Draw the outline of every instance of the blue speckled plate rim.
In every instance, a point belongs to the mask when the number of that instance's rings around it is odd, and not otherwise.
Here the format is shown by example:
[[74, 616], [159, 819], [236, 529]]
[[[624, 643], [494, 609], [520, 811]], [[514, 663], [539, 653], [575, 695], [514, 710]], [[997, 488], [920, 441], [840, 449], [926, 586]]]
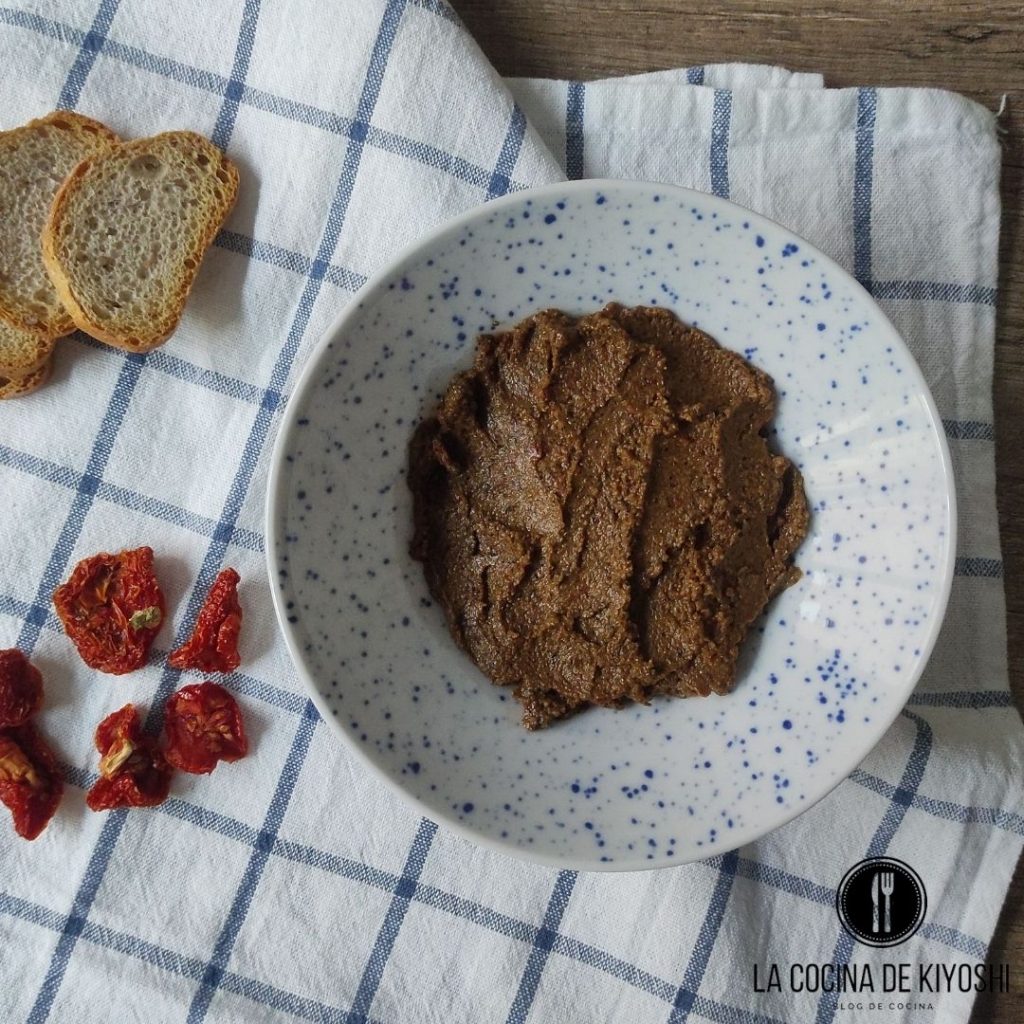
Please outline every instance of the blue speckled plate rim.
[[914, 356], [899, 333], [868, 291], [839, 264], [786, 226], [724, 198], [671, 184], [624, 179], [581, 179], [520, 190], [479, 205], [437, 226], [400, 251], [366, 281], [315, 345], [289, 396], [272, 452], [265, 508], [266, 563], [275, 612], [290, 657], [318, 712], [360, 762], [418, 812], [477, 845], [552, 868], [610, 872], [661, 870], [704, 859], [696, 856], [670, 864], [620, 860], [606, 862], [550, 856], [475, 831], [459, 819], [425, 803], [383, 770], [350, 734], [341, 719], [332, 714], [302, 656], [299, 642], [287, 619], [286, 598], [278, 586], [278, 525], [284, 501], [283, 483], [285, 452], [293, 436], [300, 401], [319, 371], [329, 342], [340, 336], [359, 312], [363, 298], [392, 279], [401, 266], [450, 234], [455, 234], [479, 219], [530, 200], [558, 199], [568, 194], [613, 191], [646, 195], [652, 188], [709, 205], [723, 213], [740, 213], [756, 224], [767, 225], [790, 234], [863, 297], [906, 358], [915, 384], [924, 398], [934, 436], [939, 447], [946, 494], [946, 544], [938, 604], [916, 670], [907, 677], [905, 689], [890, 715], [874, 720], [857, 755], [838, 766], [833, 782], [797, 808], [788, 808], [765, 825], [754, 825], [730, 837], [729, 844], [716, 852], [715, 857], [741, 847], [786, 824], [824, 799], [870, 754], [903, 709], [932, 655], [945, 615], [952, 586], [957, 528], [957, 505], [950, 452], [934, 400]]

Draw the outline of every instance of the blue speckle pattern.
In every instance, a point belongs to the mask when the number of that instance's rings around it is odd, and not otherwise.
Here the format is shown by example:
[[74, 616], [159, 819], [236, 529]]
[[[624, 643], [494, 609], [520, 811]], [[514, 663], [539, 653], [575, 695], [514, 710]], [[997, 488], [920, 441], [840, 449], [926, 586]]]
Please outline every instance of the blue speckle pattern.
[[[497, 200], [435, 236], [367, 287], [319, 349], [290, 401], [276, 455], [269, 528], [271, 570], [286, 635], [324, 713], [350, 744], [430, 815], [483, 841], [551, 863], [587, 868], [641, 868], [682, 862], [729, 850], [773, 829], [821, 797], [860, 761], [899, 711], [936, 634], [953, 556], [944, 443], [922, 379], [908, 352], [871, 299], [834, 263], [788, 231], [724, 200], [666, 186], [582, 181]], [[404, 478], [408, 437], [455, 371], [470, 363], [475, 336], [549, 306], [584, 314], [610, 301], [667, 306], [774, 376], [780, 400], [770, 440], [802, 469], [813, 512], [812, 530], [797, 556], [804, 578], [775, 601], [747, 639], [735, 692], [722, 698], [655, 701], [648, 707], [592, 711], [535, 734], [521, 729], [518, 704], [487, 681], [455, 646], [410, 554], [411, 502]]]

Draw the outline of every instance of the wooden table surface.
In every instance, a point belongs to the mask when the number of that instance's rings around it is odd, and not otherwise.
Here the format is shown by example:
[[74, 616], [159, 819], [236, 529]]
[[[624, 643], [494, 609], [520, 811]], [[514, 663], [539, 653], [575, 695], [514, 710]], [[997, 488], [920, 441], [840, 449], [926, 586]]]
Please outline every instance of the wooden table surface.
[[[671, 0], [451, 0], [488, 57], [502, 74], [585, 79], [673, 67], [732, 61], [762, 62], [825, 75], [827, 86], [912, 85], [951, 88], [995, 110], [1005, 93], [1002, 238], [995, 371], [998, 498], [1005, 570], [1011, 683], [1019, 707], [1024, 706], [1024, 421], [1024, 257], [1021, 247], [1024, 207], [1020, 189], [1024, 180], [1024, 5], [1003, 0], [834, 0], [830, 4], [789, 0], [721, 0], [713, 5]], [[991, 962], [1009, 962], [1015, 974], [1024, 964], [1024, 867], [1020, 865], [990, 951]], [[1011, 996], [979, 995], [971, 1024], [1018, 1024], [1024, 1020], [1024, 986], [1016, 982]]]

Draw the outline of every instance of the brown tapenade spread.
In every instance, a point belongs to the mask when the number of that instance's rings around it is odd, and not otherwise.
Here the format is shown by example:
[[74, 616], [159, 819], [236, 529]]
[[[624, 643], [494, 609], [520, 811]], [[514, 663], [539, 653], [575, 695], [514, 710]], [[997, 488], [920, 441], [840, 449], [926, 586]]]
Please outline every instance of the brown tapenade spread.
[[527, 728], [535, 729], [590, 705], [618, 706], [659, 693], [681, 696], [727, 692], [733, 685], [738, 652], [748, 628], [774, 594], [800, 578], [790, 560], [808, 530], [808, 509], [800, 474], [787, 459], [770, 451], [763, 437], [776, 405], [772, 378], [662, 308], [610, 306], [578, 319], [555, 310], [539, 312], [508, 332], [479, 337], [474, 367], [452, 379], [434, 416], [421, 423], [410, 444], [409, 482], [414, 498], [413, 556], [422, 561], [430, 591], [442, 606], [452, 635], [494, 683], [513, 687]]

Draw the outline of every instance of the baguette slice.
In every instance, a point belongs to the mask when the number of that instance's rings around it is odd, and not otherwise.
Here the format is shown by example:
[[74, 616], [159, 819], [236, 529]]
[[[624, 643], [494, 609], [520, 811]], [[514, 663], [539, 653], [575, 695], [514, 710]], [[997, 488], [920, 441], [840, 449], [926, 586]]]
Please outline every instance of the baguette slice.
[[11, 327], [35, 334], [46, 341], [74, 331], [74, 323], [59, 301], [41, 260], [39, 240], [55, 194], [70, 171], [86, 156], [111, 148], [119, 140], [108, 128], [97, 122], [70, 111], [58, 111], [10, 131], [0, 132], [0, 320]]
[[42, 258], [59, 297], [78, 327], [100, 341], [133, 352], [146, 352], [163, 343], [176, 328], [202, 258], [235, 201], [239, 179], [235, 166], [208, 140], [192, 132], [171, 132], [122, 144], [84, 160], [71, 173], [57, 194], [42, 234]]
[[51, 356], [55, 342], [54, 338], [10, 326], [0, 320], [0, 378], [18, 378], [23, 377], [37, 370], [47, 363]]
[[11, 378], [0, 375], [0, 401], [20, 397], [31, 393], [43, 385], [49, 377], [52, 367], [52, 361], [48, 361], [39, 368], [21, 377]]

